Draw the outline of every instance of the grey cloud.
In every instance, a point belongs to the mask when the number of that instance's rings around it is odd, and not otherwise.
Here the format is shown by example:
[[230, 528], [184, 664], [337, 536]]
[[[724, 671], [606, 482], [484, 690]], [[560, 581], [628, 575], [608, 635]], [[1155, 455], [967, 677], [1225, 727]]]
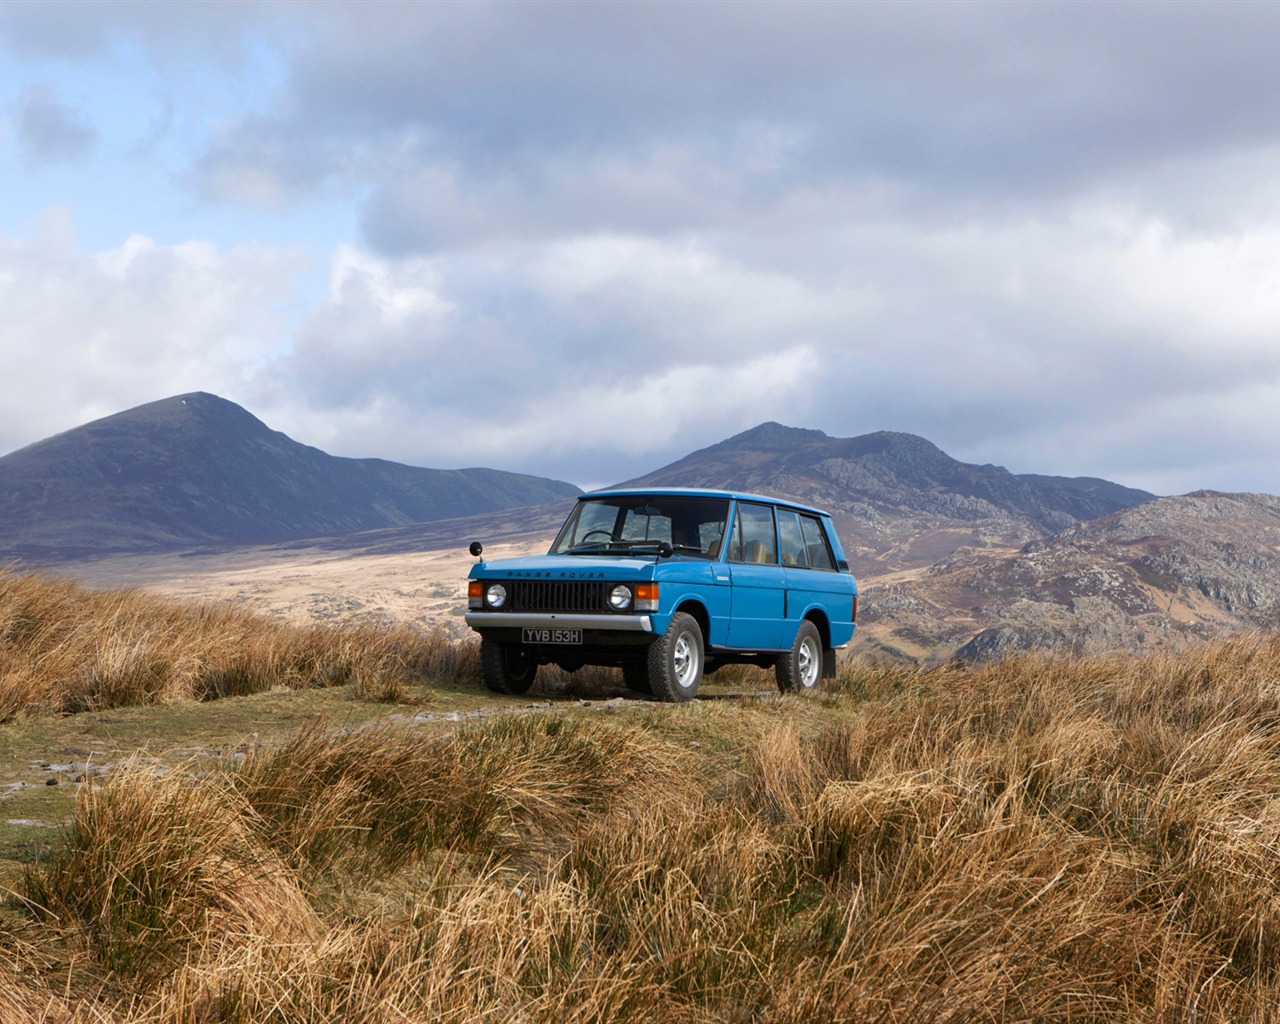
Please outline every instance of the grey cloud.
[[255, 206], [280, 205], [313, 194], [351, 160], [351, 146], [344, 147], [324, 138], [301, 137], [279, 118], [262, 116], [247, 120], [217, 134], [189, 171], [187, 177], [193, 188], [207, 200]]
[[[418, 7], [326, 8], [294, 68], [286, 105], [268, 114], [232, 127], [212, 158], [273, 164], [273, 146], [284, 143], [314, 156], [316, 176], [349, 172], [332, 160], [335, 139], [379, 140], [391, 157], [386, 167], [372, 159], [358, 173], [376, 188], [370, 236], [388, 234], [377, 212], [394, 209], [414, 169], [453, 160], [476, 203], [500, 190], [505, 175], [534, 180], [523, 200], [533, 210], [548, 198], [537, 180], [560, 160], [644, 162], [664, 148], [684, 149], [749, 191], [777, 197], [799, 184], [857, 177], [891, 179], [940, 196], [998, 197], [1068, 188], [1183, 153], [1260, 144], [1280, 131], [1280, 111], [1271, 100], [1280, 85], [1280, 67], [1266, 52], [1280, 25], [1280, 8], [1248, 4], [1050, 4], [425, 5]], [[749, 166], [739, 159], [740, 131], [750, 125], [770, 127], [794, 140], [771, 164]], [[624, 202], [588, 194], [582, 216], [616, 217]], [[713, 175], [701, 191], [706, 198], [718, 195]]]
[[121, 39], [140, 44], [163, 61], [167, 51], [176, 47], [198, 49], [202, 59], [213, 58], [229, 65], [244, 60], [250, 39], [277, 38], [288, 22], [303, 22], [310, 16], [307, 6], [272, 2], [220, 3], [157, 3], [146, 0], [97, 0], [93, 3], [52, 3], [45, 0], [8, 0], [0, 5], [0, 47], [22, 60], [43, 57], [69, 62], [83, 62], [100, 56]]
[[78, 5], [18, 1], [0, 4], [0, 45], [17, 54], [37, 53], [64, 59], [80, 59], [97, 54], [103, 47], [109, 32], [107, 19], [103, 18], [101, 10], [91, 13]]
[[[1007, 202], [1011, 196], [1043, 196], [1121, 180], [1156, 163], [1268, 144], [1280, 130], [1280, 65], [1269, 53], [1280, 26], [1280, 8], [1269, 4], [1089, 4], [1059, 3], [773, 4], [342, 4], [310, 5], [0, 4], [0, 40], [63, 55], [87, 54], [126, 32], [156, 50], [179, 42], [242, 57], [251, 38], [267, 39], [291, 60], [287, 86], [225, 125], [192, 171], [204, 194], [232, 201], [304, 195], [334, 180], [353, 194], [371, 194], [367, 237], [392, 251], [429, 250], [458, 226], [445, 214], [405, 219], [421, 174], [452, 165], [463, 206], [482, 207], [497, 196], [502, 216], [536, 224], [538, 210], [574, 207], [576, 181], [565, 165], [650, 165], [661, 152], [680, 151], [708, 171], [688, 189], [729, 217], [746, 203], [781, 202], [795, 189], [840, 181], [895, 182], [918, 193], [917, 200]], [[660, 232], [669, 221], [619, 185], [578, 195], [577, 220], [592, 228], [637, 222]], [[770, 136], [789, 140], [760, 160], [749, 140]], [[483, 235], [498, 230], [498, 216], [473, 228]], [[514, 195], [503, 195], [512, 177], [521, 182]]]
[[715, 227], [732, 219], [747, 200], [747, 185], [723, 168], [686, 151], [670, 149], [624, 159], [613, 156], [594, 158], [552, 157], [533, 168], [508, 168], [487, 179], [474, 176], [457, 163], [421, 164], [385, 177], [362, 207], [363, 235], [377, 251], [395, 254], [426, 253], [498, 239], [533, 240], [609, 231], [667, 234]]
[[40, 86], [28, 87], [18, 102], [16, 112], [17, 137], [27, 158], [35, 163], [51, 163], [77, 161], [89, 155], [98, 142], [98, 133], [85, 114], [60, 99], [53, 90]]

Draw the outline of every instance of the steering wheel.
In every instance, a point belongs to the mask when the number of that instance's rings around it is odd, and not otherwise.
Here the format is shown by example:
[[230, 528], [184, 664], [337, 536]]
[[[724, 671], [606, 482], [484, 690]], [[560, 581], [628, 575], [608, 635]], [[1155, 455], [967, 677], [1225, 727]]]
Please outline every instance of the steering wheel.
[[610, 531], [602, 529], [595, 529], [587, 533], [580, 539], [580, 543], [584, 543], [593, 536], [598, 535], [604, 536], [608, 541], [612, 541], [612, 535]]

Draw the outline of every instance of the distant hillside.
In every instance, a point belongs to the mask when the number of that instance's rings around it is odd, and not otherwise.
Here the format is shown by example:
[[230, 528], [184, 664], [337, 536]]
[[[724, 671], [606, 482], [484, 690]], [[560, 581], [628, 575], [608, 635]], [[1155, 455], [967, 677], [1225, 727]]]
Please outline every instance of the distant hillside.
[[342, 533], [472, 515], [572, 498], [580, 490], [568, 483], [489, 469], [431, 470], [381, 460], [338, 458], [272, 430], [240, 406], [208, 393], [193, 393], [154, 402], [75, 428], [0, 458], [0, 554], [38, 561], [74, 558], [115, 551], [165, 550], [211, 544], [242, 545]]
[[864, 626], [884, 647], [910, 654], [955, 652], [965, 659], [993, 657], [1016, 651], [1049, 648], [1076, 654], [1116, 649], [1152, 650], [1189, 639], [1201, 639], [1254, 628], [1280, 628], [1280, 497], [1203, 491], [1177, 497], [1163, 498], [1087, 522], [999, 557], [980, 551], [959, 552], [925, 572], [870, 588], [862, 604]]
[[928, 565], [962, 547], [1017, 546], [1077, 523], [1151, 500], [1154, 494], [1098, 479], [1013, 474], [999, 466], [960, 463], [923, 438], [905, 433], [879, 432], [852, 438], [833, 438], [818, 430], [790, 428], [770, 421], [632, 481], [628, 485], [712, 486], [743, 489], [793, 497], [832, 511], [857, 571], [879, 573]]

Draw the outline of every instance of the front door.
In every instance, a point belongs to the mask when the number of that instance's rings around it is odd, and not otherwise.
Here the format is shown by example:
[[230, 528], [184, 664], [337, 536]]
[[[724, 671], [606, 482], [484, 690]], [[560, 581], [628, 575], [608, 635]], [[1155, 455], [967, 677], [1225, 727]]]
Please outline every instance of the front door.
[[772, 506], [749, 502], [738, 502], [728, 554], [732, 595], [728, 647], [751, 650], [776, 650], [782, 647], [786, 596], [784, 574], [778, 560], [777, 536]]

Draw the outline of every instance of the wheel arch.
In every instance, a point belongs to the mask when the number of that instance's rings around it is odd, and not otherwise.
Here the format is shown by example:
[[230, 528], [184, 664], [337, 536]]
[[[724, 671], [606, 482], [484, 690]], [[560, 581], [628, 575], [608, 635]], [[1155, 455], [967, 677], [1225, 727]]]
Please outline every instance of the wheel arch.
[[836, 650], [833, 646], [830, 620], [825, 611], [818, 606], [807, 610], [803, 621], [808, 621], [813, 623], [819, 634], [822, 651], [821, 677], [825, 679], [833, 678], [836, 674], [837, 662]]
[[704, 646], [709, 642], [710, 630], [710, 614], [703, 602], [691, 597], [683, 600], [673, 609], [673, 613], [682, 612], [691, 615], [698, 624], [702, 633]]
[[832, 646], [831, 627], [829, 618], [826, 613], [821, 607], [816, 606], [806, 611], [802, 619], [813, 623], [819, 632], [823, 648], [828, 649]]

